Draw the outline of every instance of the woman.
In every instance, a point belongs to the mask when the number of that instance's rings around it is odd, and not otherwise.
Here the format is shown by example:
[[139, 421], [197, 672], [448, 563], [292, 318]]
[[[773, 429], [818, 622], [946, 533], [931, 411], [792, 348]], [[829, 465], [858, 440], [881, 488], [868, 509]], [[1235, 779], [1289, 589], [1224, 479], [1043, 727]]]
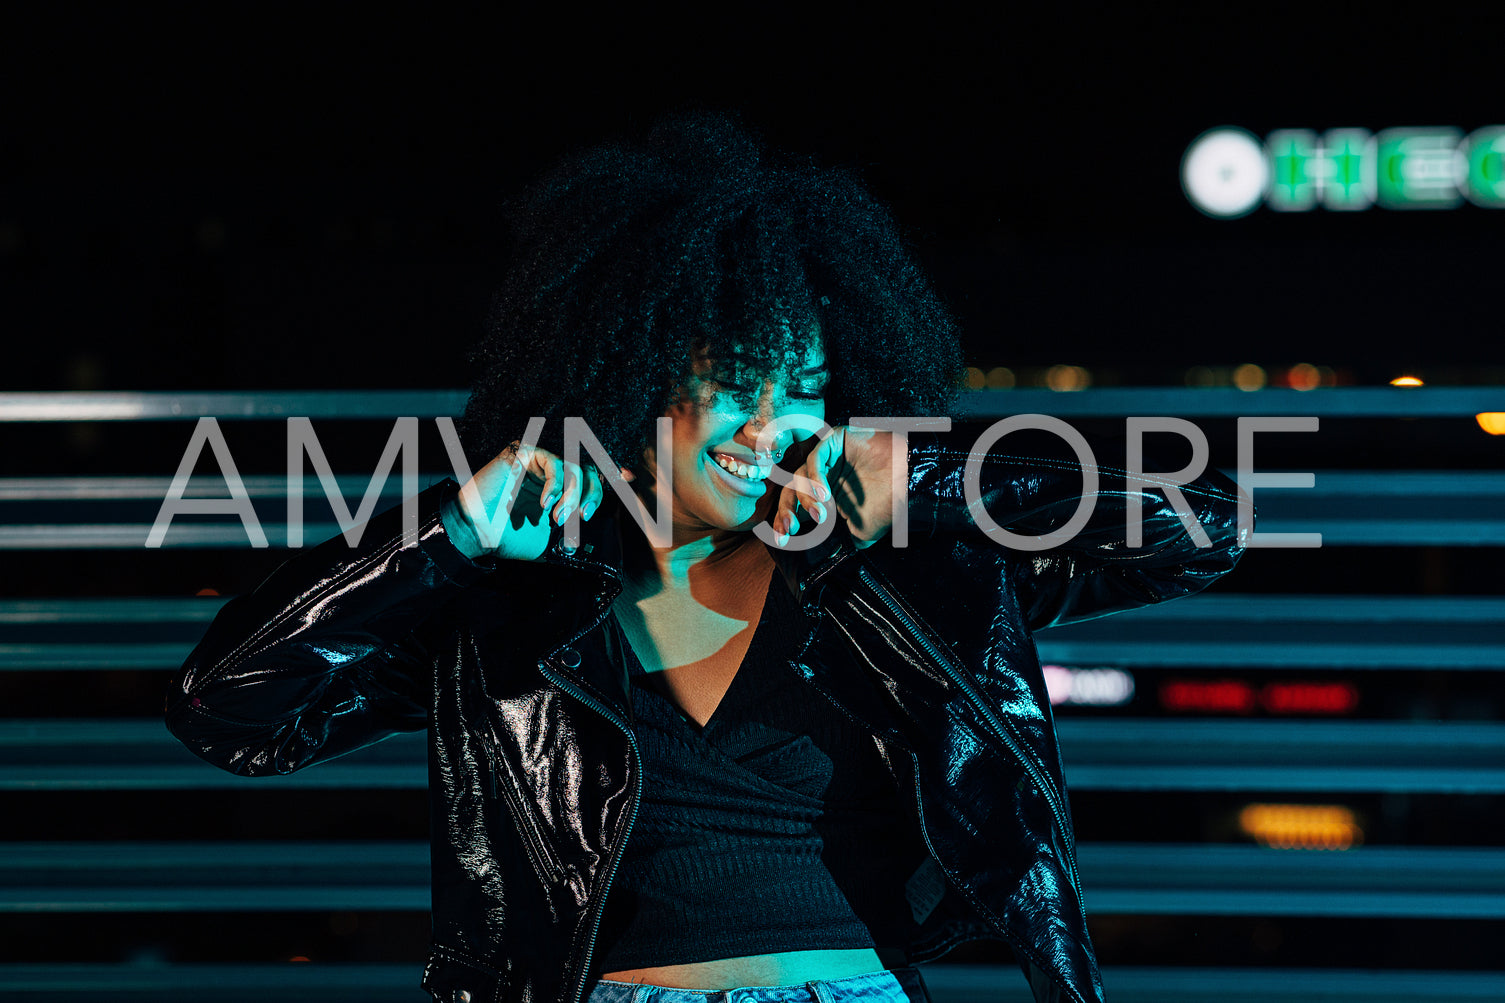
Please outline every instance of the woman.
[[[1213, 545], [1197, 548], [1161, 494], [1143, 490], [1143, 546], [1125, 547], [1125, 475], [1101, 466], [1091, 519], [1059, 548], [1019, 553], [997, 545], [975, 526], [975, 506], [1021, 537], [1055, 530], [1078, 510], [1085, 482], [1075, 454], [1057, 438], [1016, 433], [967, 472], [968, 443], [934, 431], [902, 435], [851, 425], [852, 415], [911, 416], [945, 412], [960, 368], [953, 325], [882, 210], [850, 176], [770, 154], [726, 118], [694, 115], [665, 121], [641, 144], [613, 144], [570, 159], [517, 204], [518, 251], [473, 364], [478, 377], [460, 429], [473, 476], [423, 491], [417, 545], [405, 546], [396, 508], [372, 520], [354, 549], [340, 537], [289, 560], [252, 593], [227, 603], [187, 662], [169, 698], [168, 725], [198, 755], [239, 774], [289, 773], [402, 731], [429, 728], [435, 947], [423, 983], [438, 1000], [705, 1003], [726, 990], [768, 1001], [925, 1001], [916, 965], [978, 937], [1009, 941], [1039, 1000], [1100, 1000], [1049, 704], [1030, 634], [1038, 627], [1192, 593], [1229, 569], [1239, 554], [1235, 489], [1215, 474], [1182, 489]], [[904, 547], [887, 538], [902, 516], [911, 535]]]

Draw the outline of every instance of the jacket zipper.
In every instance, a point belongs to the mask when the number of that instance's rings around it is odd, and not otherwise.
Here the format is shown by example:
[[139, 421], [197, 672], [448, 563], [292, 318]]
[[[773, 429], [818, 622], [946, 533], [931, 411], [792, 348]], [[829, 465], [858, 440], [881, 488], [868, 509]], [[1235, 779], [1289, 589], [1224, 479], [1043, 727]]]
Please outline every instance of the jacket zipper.
[[[965, 888], [964, 884], [956, 879], [947, 868], [935, 848], [925, 822], [924, 803], [919, 776], [920, 772], [917, 754], [911, 749], [906, 748], [911, 764], [917, 818], [921, 835], [931, 859], [935, 862], [952, 886], [970, 899], [971, 895]], [[998, 932], [1012, 948], [1028, 958], [1027, 953], [1009, 936], [1007, 931], [1000, 926]], [[1075, 997], [1071, 987], [1062, 982], [1056, 982], [1066, 993], [1067, 997]], [[981, 908], [979, 903], [974, 900], [972, 905], [983, 915], [990, 911]], [[885, 746], [885, 756], [889, 755]]]
[[565, 879], [565, 869], [531, 814], [527, 812], [520, 796], [514, 789], [510, 780], [500, 777], [501, 765], [488, 747], [487, 753], [493, 775], [492, 790], [494, 794], [500, 794], [510, 807], [514, 818], [518, 819], [521, 832], [533, 851], [532, 855], [547, 883], [559, 884]]
[[[624, 724], [603, 704], [540, 664], [540, 672], [562, 689], [599, 713], [623, 732], [627, 739], [634, 758], [633, 783], [631, 793], [631, 812], [610, 860], [607, 873], [595, 903], [604, 903], [639, 812], [642, 775], [641, 755], [630, 727]], [[580, 964], [580, 972], [571, 998], [573, 1003], [580, 1003], [587, 978], [603, 910], [599, 904], [588, 905], [591, 910], [590, 932]]]
[[[858, 563], [858, 576], [907, 629], [910, 634], [970, 700], [994, 735], [1009, 751], [1030, 776], [1046, 799], [1064, 843], [1068, 829], [1055, 787], [1044, 774], [1032, 764], [1018, 743], [947, 657], [927, 638], [914, 619], [874, 578], [865, 564]], [[629, 818], [615, 849], [596, 903], [602, 903], [609, 891], [639, 812], [642, 774], [641, 755], [630, 727], [618, 719], [606, 706], [541, 663], [540, 672], [562, 689], [604, 717], [624, 733], [634, 758], [635, 768]], [[597, 904], [592, 910], [590, 930], [570, 1003], [581, 1003], [603, 911]], [[911, 749], [917, 813], [923, 839], [932, 858], [957, 888], [963, 887], [946, 869], [935, 850], [925, 823], [917, 757]], [[807, 585], [815, 585], [853, 554], [842, 548], [808, 579]], [[609, 602], [591, 625], [578, 632], [559, 648], [566, 648], [602, 623], [610, 606]], [[1080, 897], [1080, 885], [1073, 848], [1067, 846], [1067, 866], [1074, 887]], [[559, 562], [575, 566], [605, 567], [573, 558], [565, 558]]]
[[1059, 794], [1052, 782], [1025, 754], [1018, 741], [1012, 736], [987, 704], [951, 662], [925, 635], [914, 619], [885, 588], [876, 581], [866, 564], [858, 564], [858, 576], [873, 593], [900, 621], [914, 639], [920, 643], [932, 659], [965, 694], [996, 738], [1001, 741], [1030, 777], [1045, 798], [1057, 825], [1061, 843], [1066, 851], [1066, 866], [1079, 899], [1081, 892], [1074, 850], [1065, 836], [1069, 832]]
[[[573, 1003], [580, 1003], [586, 982], [602, 915], [604, 902], [619, 866], [621, 858], [638, 816], [641, 797], [642, 769], [641, 754], [631, 727], [616, 716], [610, 709], [580, 688], [550, 669], [546, 660], [539, 663], [540, 673], [561, 689], [598, 713], [624, 733], [633, 756], [634, 766], [630, 814], [612, 855], [605, 879], [593, 904], [586, 906], [591, 911], [590, 932], [580, 963], [579, 972], [571, 999]], [[619, 595], [621, 587], [616, 571], [605, 565], [571, 556], [554, 558], [557, 563], [584, 569], [600, 571], [617, 581]], [[556, 649], [555, 653], [571, 646], [604, 622], [614, 600], [614, 595], [612, 601], [605, 602], [590, 625], [577, 632]]]
[[[523, 799], [510, 781], [510, 771], [506, 780], [502, 779], [503, 768], [498, 754], [484, 737], [476, 741], [484, 753], [489, 770], [491, 794], [499, 796], [506, 802], [512, 816], [516, 821], [522, 837], [530, 850], [529, 856], [536, 872], [547, 883], [560, 883], [565, 875], [565, 870], [532, 816], [524, 810]], [[456, 653], [457, 664], [463, 660], [463, 653]]]
[[[1003, 732], [1002, 724], [994, 717], [984, 701], [971, 688], [945, 655], [929, 641], [912, 616], [876, 581], [865, 563], [858, 563], [858, 576], [925, 649], [932, 659], [963, 691], [982, 712], [991, 727], [999, 732], [999, 738], [1039, 786], [1046, 797], [1064, 839], [1065, 829], [1062, 816], [1053, 798], [1054, 787], [1032, 767], [1015, 740]], [[962, 882], [956, 879], [936, 851], [926, 823], [918, 757], [913, 750], [903, 745], [911, 764], [916, 816], [922, 838], [930, 857], [953, 887], [969, 899], [974, 898]], [[811, 584], [828, 574], [851, 553], [842, 552], [830, 560], [811, 580]], [[1079, 899], [1081, 894], [1073, 853], [1066, 863]], [[1028, 952], [1016, 945], [1005, 929], [998, 927], [998, 934], [1023, 956], [1028, 957]], [[1056, 980], [1069, 999], [1081, 999], [1066, 982]], [[885, 742], [881, 744], [885, 761], [893, 758]], [[990, 913], [973, 899], [973, 907], [982, 915]], [[799, 651], [801, 655], [814, 636], [813, 631]]]
[[536, 873], [548, 884], [561, 883], [565, 876], [565, 869], [531, 814], [525, 810], [524, 800], [511, 781], [510, 770], [504, 780], [500, 756], [483, 737], [476, 741], [485, 754], [490, 773], [490, 791], [495, 796], [499, 796], [505, 801], [525, 843]]

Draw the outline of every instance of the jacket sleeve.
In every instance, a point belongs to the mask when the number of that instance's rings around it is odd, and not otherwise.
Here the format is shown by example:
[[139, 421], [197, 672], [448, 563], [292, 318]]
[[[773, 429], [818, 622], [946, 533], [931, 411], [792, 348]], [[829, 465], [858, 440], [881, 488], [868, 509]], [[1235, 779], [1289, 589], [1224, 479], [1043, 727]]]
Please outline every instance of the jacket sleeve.
[[[1250, 504], [1233, 480], [1212, 469], [1179, 489], [1207, 538], [1201, 547], [1159, 485], [1173, 483], [1150, 472], [1143, 475], [1148, 484], [1132, 484], [1127, 470], [1108, 461], [1122, 458], [1122, 446], [1090, 441], [1098, 481], [1095, 501], [1085, 525], [1045, 550], [1010, 549], [1008, 571], [1029, 624], [1035, 629], [1094, 617], [1195, 593], [1232, 569], [1244, 551], [1252, 525], [1239, 529], [1239, 502]], [[975, 537], [979, 545], [1008, 546], [987, 534], [974, 517], [979, 504], [998, 527], [1022, 537], [1040, 537], [1065, 527], [1084, 499], [1084, 465], [1068, 443], [1054, 434], [1025, 429], [997, 441], [985, 454], [958, 433], [911, 433], [908, 454], [908, 510], [912, 535], [961, 535]], [[1135, 494], [1140, 499], [1142, 539], [1138, 546], [1129, 546], [1129, 498]], [[966, 470], [974, 451], [979, 461], [976, 492], [968, 492]], [[1162, 465], [1151, 455], [1143, 465], [1149, 471], [1177, 469], [1174, 464]]]
[[170, 731], [198, 756], [239, 775], [282, 775], [360, 748], [397, 733], [424, 729], [431, 700], [431, 659], [414, 628], [498, 563], [496, 558], [469, 559], [456, 548], [445, 528], [442, 509], [459, 487], [449, 478], [419, 493], [416, 545], [404, 546], [403, 506], [396, 506], [368, 520], [355, 548], [341, 534], [286, 561], [254, 590], [226, 602], [175, 677], [167, 695], [166, 722]]

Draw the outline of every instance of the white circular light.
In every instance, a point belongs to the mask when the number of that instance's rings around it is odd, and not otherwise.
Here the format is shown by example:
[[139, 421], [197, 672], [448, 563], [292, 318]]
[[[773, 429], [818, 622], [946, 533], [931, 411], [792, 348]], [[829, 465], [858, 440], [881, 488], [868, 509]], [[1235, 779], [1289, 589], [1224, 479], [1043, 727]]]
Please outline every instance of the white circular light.
[[1182, 161], [1181, 176], [1184, 191], [1194, 206], [1209, 216], [1231, 218], [1247, 214], [1259, 204], [1268, 180], [1268, 169], [1262, 146], [1254, 136], [1242, 129], [1227, 127], [1208, 130], [1191, 143]]

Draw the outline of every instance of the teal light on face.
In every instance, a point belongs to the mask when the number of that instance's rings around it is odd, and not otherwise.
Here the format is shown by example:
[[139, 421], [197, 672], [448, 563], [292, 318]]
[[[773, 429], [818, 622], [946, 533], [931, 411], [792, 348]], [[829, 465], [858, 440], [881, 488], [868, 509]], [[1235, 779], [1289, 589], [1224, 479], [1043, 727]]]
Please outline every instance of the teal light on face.
[[1458, 146], [1463, 134], [1458, 129], [1440, 127], [1384, 130], [1377, 138], [1378, 152], [1378, 202], [1382, 207], [1398, 209], [1434, 209], [1455, 207], [1463, 198], [1459, 189]]
[[1477, 130], [1466, 139], [1461, 149], [1467, 168], [1464, 192], [1467, 198], [1477, 205], [1494, 208], [1505, 207], [1505, 127], [1497, 126]]
[[1376, 199], [1377, 175], [1377, 145], [1370, 133], [1361, 129], [1347, 128], [1329, 130], [1324, 134], [1323, 147], [1324, 184], [1322, 192], [1323, 204], [1327, 209], [1339, 211], [1350, 211], [1368, 208]]
[[1308, 130], [1279, 130], [1270, 134], [1266, 141], [1266, 153], [1270, 168], [1270, 178], [1267, 202], [1272, 209], [1279, 211], [1304, 211], [1314, 207], [1324, 178], [1321, 168], [1326, 165], [1315, 133]]

